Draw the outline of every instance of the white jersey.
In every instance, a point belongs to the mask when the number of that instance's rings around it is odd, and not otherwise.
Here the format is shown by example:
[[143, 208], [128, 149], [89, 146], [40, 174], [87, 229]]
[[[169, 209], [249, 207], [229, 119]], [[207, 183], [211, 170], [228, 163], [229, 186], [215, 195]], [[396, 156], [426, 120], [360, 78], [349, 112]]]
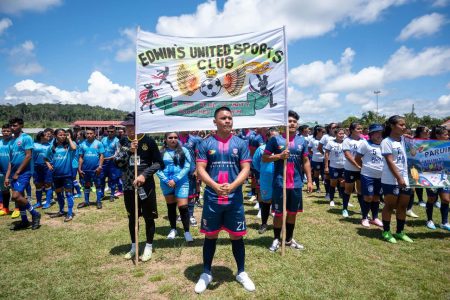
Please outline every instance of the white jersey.
[[324, 155], [320, 152], [318, 150], [319, 140], [312, 138], [309, 143], [308, 148], [312, 148], [311, 149], [313, 153], [312, 157], [312, 161], [317, 162], [323, 162], [324, 160]]
[[323, 145], [324, 148], [330, 140], [334, 139], [334, 137], [330, 135], [326, 134], [324, 134], [321, 139], [319, 143]]
[[357, 152], [362, 158], [362, 165], [361, 174], [368, 177], [380, 179], [382, 175], [383, 165], [383, 157], [381, 153], [381, 145], [373, 143], [369, 141], [364, 140], [359, 146]]
[[[363, 139], [356, 140], [350, 137], [346, 138], [345, 138], [342, 144], [342, 148], [344, 152], [346, 151], [350, 151], [350, 154], [354, 157], [356, 156], [357, 150], [359, 146], [363, 141]], [[344, 165], [345, 170], [359, 172], [360, 170], [350, 162], [350, 161], [345, 158]]]
[[324, 149], [329, 152], [330, 166], [331, 167], [340, 169], [344, 168], [344, 154], [342, 148], [342, 144], [344, 143], [339, 143], [334, 140], [330, 140], [326, 145]]
[[384, 139], [381, 144], [381, 153], [382, 151], [384, 165], [383, 166], [381, 181], [385, 184], [398, 185], [398, 183], [396, 179], [390, 170], [386, 161], [384, 155], [391, 154], [395, 165], [400, 174], [403, 178], [406, 184], [409, 185], [408, 175], [408, 171], [404, 139], [402, 135], [400, 142], [388, 137]]

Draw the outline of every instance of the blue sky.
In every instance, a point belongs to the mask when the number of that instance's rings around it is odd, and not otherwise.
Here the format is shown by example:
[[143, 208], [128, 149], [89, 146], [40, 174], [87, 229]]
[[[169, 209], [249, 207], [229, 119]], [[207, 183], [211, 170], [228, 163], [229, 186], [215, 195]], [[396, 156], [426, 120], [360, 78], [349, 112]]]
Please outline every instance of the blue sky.
[[169, 1], [126, 1], [2, 0], [0, 6], [0, 103], [79, 103], [117, 108], [128, 111], [133, 110], [135, 78], [134, 40], [137, 25], [144, 30], [168, 35], [189, 36], [210, 36], [266, 30], [285, 25], [288, 34], [289, 76], [289, 106], [300, 113], [302, 120], [324, 122], [343, 119], [350, 115], [360, 116], [363, 112], [377, 108], [373, 91], [379, 90], [379, 111], [387, 115], [410, 112], [413, 104], [418, 115], [427, 114], [438, 117], [450, 116], [450, 0], [254, 0], [202, 1], [173, 0]]

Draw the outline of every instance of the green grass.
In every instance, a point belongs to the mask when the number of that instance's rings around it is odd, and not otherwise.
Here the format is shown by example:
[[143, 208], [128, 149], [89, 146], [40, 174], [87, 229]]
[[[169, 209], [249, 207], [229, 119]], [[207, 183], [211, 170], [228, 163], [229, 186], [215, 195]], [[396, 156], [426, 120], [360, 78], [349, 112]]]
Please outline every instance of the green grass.
[[[156, 223], [157, 227], [152, 260], [137, 266], [122, 258], [129, 248], [127, 218], [122, 198], [112, 203], [105, 201], [103, 210], [97, 210], [94, 206], [76, 212], [73, 222], [65, 224], [62, 219], [50, 219], [46, 215], [42, 221], [42, 227], [36, 231], [11, 232], [8, 228], [12, 221], [9, 216], [0, 218], [0, 255], [1, 263], [0, 298], [7, 299], [167, 299], [191, 298], [256, 299], [329, 299], [333, 298], [358, 299], [450, 299], [450, 232], [428, 230], [425, 226], [425, 210], [417, 206], [413, 207], [420, 219], [407, 219], [406, 232], [415, 240], [413, 244], [401, 242], [395, 245], [389, 244], [380, 239], [381, 231], [375, 228], [365, 229], [360, 226], [357, 204], [351, 211], [350, 218], [343, 220], [338, 206], [331, 210], [323, 199], [323, 194], [306, 195], [304, 203], [305, 212], [299, 215], [294, 235], [296, 240], [305, 245], [306, 251], [286, 250], [286, 256], [267, 251], [272, 239], [271, 229], [263, 235], [257, 234], [258, 222], [253, 205], [246, 204], [247, 220], [249, 232], [245, 238], [246, 248], [246, 269], [258, 288], [255, 293], [247, 293], [234, 279], [236, 269], [229, 240], [225, 233], [221, 233], [213, 265], [214, 282], [203, 295], [197, 296], [194, 292], [194, 285], [202, 270], [202, 250], [203, 236], [196, 227], [192, 229], [194, 243], [188, 246], [184, 242], [180, 223], [179, 228], [180, 236], [174, 241], [165, 240], [169, 230], [164, 199], [159, 192], [158, 199], [160, 216]], [[145, 235], [141, 227], [140, 249], [143, 250]], [[435, 209], [435, 222], [441, 221], [439, 210]], [[197, 210], [197, 221], [201, 213]], [[396, 225], [393, 217], [392, 228]]]

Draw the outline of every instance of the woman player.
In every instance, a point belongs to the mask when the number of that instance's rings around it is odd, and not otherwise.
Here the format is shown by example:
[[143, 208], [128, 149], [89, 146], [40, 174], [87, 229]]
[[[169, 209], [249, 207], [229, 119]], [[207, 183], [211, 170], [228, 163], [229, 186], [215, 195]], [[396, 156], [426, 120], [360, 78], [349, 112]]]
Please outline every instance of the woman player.
[[313, 136], [310, 141], [308, 147], [309, 151], [312, 156], [311, 161], [311, 168], [313, 172], [313, 180], [316, 185], [316, 192], [320, 192], [320, 186], [319, 175], [323, 182], [324, 178], [324, 156], [318, 149], [319, 143], [321, 139], [325, 132], [324, 128], [320, 126], [314, 126]]
[[344, 128], [340, 128], [335, 130], [335, 140], [329, 140], [324, 148], [325, 150], [325, 169], [324, 167], [325, 174], [329, 174], [330, 178], [330, 186], [329, 190], [330, 202], [330, 207], [335, 207], [334, 199], [335, 189], [339, 186], [344, 187], [344, 154], [342, 148], [343, 141], [344, 137]]

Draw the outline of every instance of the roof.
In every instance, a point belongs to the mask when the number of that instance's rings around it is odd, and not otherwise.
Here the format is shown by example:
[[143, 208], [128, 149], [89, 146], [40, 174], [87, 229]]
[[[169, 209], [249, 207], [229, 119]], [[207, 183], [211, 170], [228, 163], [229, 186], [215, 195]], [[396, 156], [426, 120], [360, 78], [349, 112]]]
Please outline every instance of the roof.
[[106, 127], [112, 125], [118, 127], [124, 127], [120, 124], [124, 121], [120, 120], [104, 121], [80, 120], [78, 120], [71, 124], [72, 127], [77, 125], [81, 127]]
[[450, 129], [450, 119], [448, 120], [442, 124], [440, 125], [445, 127], [447, 127], [445, 128]]

